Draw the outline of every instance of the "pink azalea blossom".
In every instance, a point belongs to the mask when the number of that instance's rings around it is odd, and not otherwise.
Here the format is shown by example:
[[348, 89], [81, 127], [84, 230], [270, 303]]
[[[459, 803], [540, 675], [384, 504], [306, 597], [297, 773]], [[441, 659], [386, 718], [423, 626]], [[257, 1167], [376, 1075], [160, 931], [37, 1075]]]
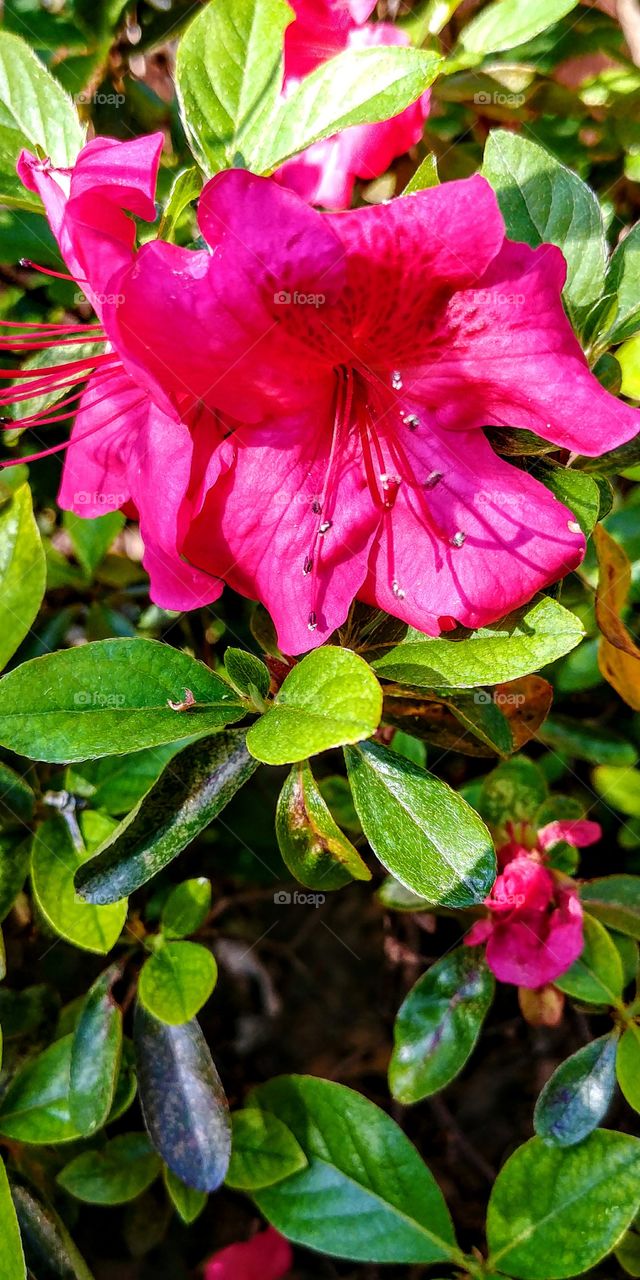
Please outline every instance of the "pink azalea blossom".
[[290, 1270], [293, 1264], [293, 1254], [289, 1244], [274, 1228], [268, 1227], [266, 1230], [259, 1232], [248, 1241], [231, 1245], [217, 1252], [204, 1264], [204, 1280], [282, 1280]]
[[532, 989], [551, 983], [565, 972], [579, 956], [583, 947], [583, 911], [575, 886], [559, 879], [544, 864], [545, 851], [562, 841], [582, 846], [594, 843], [602, 834], [598, 823], [582, 821], [555, 821], [540, 830], [536, 847], [528, 849], [512, 841], [498, 849], [498, 860], [502, 870], [485, 902], [490, 914], [475, 923], [464, 939], [467, 946], [486, 944], [486, 956], [489, 967], [500, 981]]
[[[296, 655], [327, 639], [345, 620], [354, 597], [378, 606], [433, 636], [457, 623], [479, 627], [507, 614], [580, 563], [585, 541], [572, 514], [539, 481], [495, 455], [482, 430], [487, 423], [530, 429], [561, 448], [597, 456], [637, 434], [639, 412], [611, 397], [591, 374], [562, 307], [565, 262], [556, 247], [531, 248], [508, 242], [494, 193], [482, 176], [456, 181], [377, 207], [324, 215], [276, 183], [239, 170], [223, 173], [206, 184], [199, 205], [200, 230], [211, 248], [195, 251], [153, 240], [136, 251], [129, 211], [150, 219], [161, 138], [157, 135], [125, 144], [99, 138], [85, 147], [70, 174], [25, 153], [19, 166], [24, 182], [41, 195], [72, 275], [92, 299], [108, 342], [104, 354], [63, 374], [69, 388], [86, 378], [66, 459], [60, 505], [88, 517], [119, 506], [138, 511], [153, 599], [164, 608], [188, 609], [217, 598], [222, 581], [270, 610], [283, 652]], [[5, 393], [7, 402], [61, 383], [60, 367], [25, 376], [26, 390]], [[22, 423], [34, 427], [65, 416], [48, 411]]]
[[[418, 100], [392, 119], [375, 124], [353, 126], [332, 137], [316, 143], [288, 162], [278, 171], [277, 178], [309, 202], [335, 209], [346, 209], [351, 203], [356, 178], [370, 180], [383, 174], [396, 157], [405, 153], [421, 139], [425, 119], [429, 112], [430, 94], [427, 90]], [[304, 77], [326, 60], [346, 49], [410, 44], [408, 36], [398, 27], [386, 22], [370, 23], [366, 21], [375, 6], [370, 0], [291, 0], [297, 17], [287, 30], [285, 41], [285, 77], [283, 89], [285, 95], [290, 94]]]

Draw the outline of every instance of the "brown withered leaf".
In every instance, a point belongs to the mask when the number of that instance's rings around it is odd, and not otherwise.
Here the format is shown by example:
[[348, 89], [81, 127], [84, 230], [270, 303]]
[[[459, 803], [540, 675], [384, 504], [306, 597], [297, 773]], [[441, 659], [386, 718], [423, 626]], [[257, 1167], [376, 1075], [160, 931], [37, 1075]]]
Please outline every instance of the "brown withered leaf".
[[494, 699], [509, 723], [513, 740], [513, 750], [517, 751], [535, 736], [550, 711], [553, 699], [553, 689], [549, 682], [539, 675], [530, 675], [496, 686]]
[[444, 750], [453, 750], [474, 756], [487, 757], [495, 756], [496, 752], [466, 729], [446, 705], [418, 694], [414, 697], [385, 697], [383, 716], [385, 722]]
[[626, 554], [602, 525], [596, 525], [593, 536], [599, 565], [599, 578], [596, 596], [596, 618], [602, 637], [599, 648], [598, 659], [601, 673], [628, 705], [635, 710], [640, 710], [640, 650], [621, 617], [629, 593], [631, 581], [631, 564]]

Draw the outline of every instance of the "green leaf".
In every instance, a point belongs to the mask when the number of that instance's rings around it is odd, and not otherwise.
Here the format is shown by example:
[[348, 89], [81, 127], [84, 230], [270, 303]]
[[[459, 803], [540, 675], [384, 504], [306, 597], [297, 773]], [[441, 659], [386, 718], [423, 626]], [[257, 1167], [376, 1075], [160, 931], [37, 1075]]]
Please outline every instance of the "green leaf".
[[[33, 515], [31, 493], [27, 484], [20, 487], [7, 504], [0, 508], [0, 668], [4, 667], [28, 632], [38, 612], [44, 594], [46, 570], [44, 553], [38, 529]], [[0, 51], [2, 47], [2, 33], [0, 33]], [[1, 74], [1, 56], [0, 52], [0, 78]]]
[[213, 821], [241, 786], [251, 777], [258, 765], [246, 751], [244, 731], [232, 731], [192, 744], [171, 761], [158, 781], [117, 828], [77, 876], [76, 883], [78, 891], [86, 901], [101, 904], [112, 902], [138, 889], [169, 863], [202, 831]]
[[636, 1277], [640, 1277], [640, 1234], [632, 1227], [622, 1238], [615, 1249], [615, 1255], [626, 1274]]
[[434, 81], [442, 64], [440, 56], [430, 51], [401, 46], [382, 46], [374, 48], [347, 49], [324, 62], [302, 81], [284, 100], [263, 136], [263, 145], [255, 162], [262, 171], [271, 173], [288, 159], [317, 141], [355, 125], [384, 121], [399, 114], [419, 97]]
[[33, 151], [39, 146], [56, 166], [65, 167], [73, 163], [84, 141], [83, 132], [73, 103], [23, 40], [6, 32], [0, 32], [0, 198], [2, 202], [23, 208], [41, 208], [39, 199], [24, 188], [16, 173], [16, 163], [23, 147]]
[[575, 327], [580, 329], [595, 301], [600, 297], [604, 287], [606, 259], [606, 243], [601, 212], [596, 196], [580, 178], [541, 147], [524, 136], [501, 130], [493, 130], [486, 144], [483, 172], [496, 191], [509, 237], [535, 247], [544, 243], [553, 243], [561, 249], [567, 262], [567, 280], [563, 295], [567, 309]]
[[251, 1107], [232, 1113], [232, 1153], [226, 1180], [227, 1185], [240, 1190], [253, 1191], [273, 1185], [294, 1174], [307, 1166], [308, 1162], [301, 1146], [292, 1133], [278, 1117], [257, 1107]]
[[544, 484], [560, 502], [570, 509], [585, 535], [589, 537], [600, 515], [600, 491], [597, 482], [584, 473], [559, 466], [551, 466], [542, 462], [533, 469], [532, 474]]
[[604, 1117], [612, 1099], [615, 1086], [615, 1068], [618, 1037], [616, 1033], [601, 1037], [584, 1046], [560, 1065], [545, 1085], [537, 1100], [534, 1115], [534, 1132], [552, 1146], [567, 1147], [579, 1143], [593, 1131]]
[[[142, 639], [110, 639], [46, 655], [29, 661], [6, 675], [0, 683], [0, 743], [19, 754], [58, 763], [114, 755], [212, 733], [245, 715], [245, 708], [231, 688], [199, 662], [181, 652], [157, 641]], [[195, 704], [177, 712], [167, 704], [182, 705], [191, 692]]]
[[23, 886], [29, 870], [31, 851], [30, 839], [17, 838], [15, 834], [0, 832], [0, 923], [5, 919]]
[[497, 766], [483, 781], [479, 801], [479, 811], [493, 829], [502, 826], [508, 821], [520, 821], [531, 822], [539, 807], [547, 799], [547, 788], [545, 779], [538, 766], [524, 756], [519, 756]]
[[640, 1027], [636, 1024], [630, 1024], [624, 1032], [619, 1042], [616, 1063], [616, 1075], [621, 1090], [627, 1102], [636, 1112], [640, 1112]]
[[481, 902], [492, 886], [496, 873], [495, 855], [489, 834], [483, 822], [464, 800], [443, 782], [419, 767], [374, 742], [346, 750], [347, 767], [355, 804], [365, 835], [382, 864], [405, 886], [436, 904], [463, 908]]
[[0, 819], [27, 825], [32, 819], [35, 807], [35, 795], [31, 788], [21, 776], [4, 764], [0, 763]]
[[577, 0], [527, 0], [526, 5], [520, 0], [494, 0], [464, 28], [460, 40], [460, 47], [466, 52], [481, 55], [486, 55], [513, 48], [530, 40], [558, 21], [576, 7]]
[[125, 755], [106, 757], [96, 760], [85, 761], [66, 770], [65, 787], [74, 794], [90, 801], [92, 808], [105, 810], [110, 815], [121, 816], [129, 812], [157, 780], [163, 769], [180, 749], [180, 744], [173, 743]]
[[161, 1161], [152, 1148], [146, 1134], [140, 1133], [119, 1134], [101, 1149], [83, 1152], [65, 1166], [58, 1176], [57, 1181], [62, 1188], [77, 1199], [86, 1203], [102, 1205], [121, 1205], [133, 1200], [150, 1186], [160, 1173]]
[[123, 529], [126, 517], [119, 511], [109, 512], [89, 520], [66, 510], [63, 514], [63, 523], [71, 539], [76, 558], [85, 572], [88, 579], [92, 579], [95, 570], [102, 561], [118, 533]]
[[0, 1104], [0, 1133], [19, 1142], [41, 1144], [69, 1142], [80, 1136], [77, 1128], [70, 1118], [69, 1103], [70, 1070], [73, 1035], [68, 1035], [52, 1044], [34, 1059], [26, 1063], [14, 1078]]
[[595, 764], [608, 762], [613, 765], [628, 766], [632, 765], [637, 761], [638, 753], [634, 744], [613, 730], [564, 716], [550, 716], [538, 732], [539, 739], [555, 750]]
[[402, 197], [439, 185], [439, 181], [437, 162], [437, 157], [433, 154], [429, 153], [424, 158], [402, 192]]
[[208, 1199], [206, 1192], [201, 1192], [188, 1187], [165, 1165], [163, 1169], [163, 1178], [168, 1195], [180, 1218], [185, 1225], [191, 1225], [198, 1217], [205, 1207]]
[[268, 668], [261, 660], [251, 653], [235, 648], [228, 648], [225, 653], [224, 660], [225, 668], [230, 681], [240, 693], [250, 697], [255, 689], [260, 699], [266, 698], [269, 692], [270, 684], [270, 676]]
[[514, 1152], [499, 1173], [490, 1198], [487, 1222], [487, 1235], [490, 1251], [489, 1265], [521, 1280], [556, 1280], [576, 1276], [592, 1267], [612, 1249], [635, 1215], [640, 1201], [640, 1139], [627, 1135], [599, 1129], [574, 1148], [550, 1147], [535, 1137]]
[[625, 814], [632, 817], [640, 817], [640, 771], [622, 767], [604, 765], [595, 769], [593, 775], [593, 782], [597, 792], [609, 806], [613, 806]]
[[161, 920], [163, 933], [168, 938], [179, 939], [194, 933], [202, 926], [210, 910], [212, 893], [210, 881], [205, 876], [184, 881], [172, 890], [163, 907]]
[[217, 964], [211, 952], [198, 943], [181, 941], [168, 943], [159, 947], [144, 964], [140, 976], [138, 991], [139, 998], [147, 1010], [164, 1023], [175, 1025], [187, 1023], [196, 1015], [209, 998], [217, 982]]
[[168, 1166], [187, 1186], [200, 1191], [214, 1191], [225, 1180], [230, 1156], [231, 1126], [227, 1102], [218, 1074], [197, 1021], [171, 1027], [156, 1019], [139, 1004], [136, 1009], [134, 1035], [138, 1068], [139, 1091], [145, 1124], [155, 1148]]
[[371, 873], [355, 848], [336, 824], [314, 778], [308, 762], [300, 762], [293, 767], [283, 786], [278, 802], [276, 814], [276, 834], [281, 854], [286, 867], [299, 882], [312, 889], [330, 891], [354, 880], [370, 880]]
[[31, 880], [34, 897], [41, 912], [58, 935], [82, 949], [100, 954], [106, 954], [118, 939], [127, 916], [127, 900], [118, 900], [107, 906], [95, 906], [79, 899], [74, 884], [74, 874], [89, 855], [75, 846], [66, 823], [57, 815], [39, 826], [34, 838], [31, 860]]
[[196, 167], [191, 167], [178, 174], [172, 186], [158, 229], [157, 238], [170, 242], [174, 240], [176, 231], [181, 217], [185, 209], [198, 198], [201, 192], [203, 183], [201, 174]]
[[276, 696], [273, 705], [248, 731], [247, 748], [257, 759], [269, 764], [293, 763], [331, 748], [359, 741], [372, 735], [378, 726], [382, 710], [382, 692], [373, 672], [365, 661], [350, 650], [325, 645], [306, 655], [287, 676]]
[[37, 1276], [39, 1280], [93, 1280], [93, 1277], [61, 1219], [50, 1205], [37, 1199], [29, 1187], [12, 1183], [12, 1194], [23, 1242], [29, 1275]]
[[182, 120], [194, 155], [208, 175], [230, 167], [255, 167], [251, 162], [275, 112], [282, 85], [284, 32], [294, 15], [285, 0], [235, 0], [233, 7], [221, 0], [214, 0], [197, 15], [179, 44], [176, 66], [176, 82]]
[[623, 989], [623, 972], [621, 958], [609, 933], [597, 920], [585, 913], [584, 918], [584, 948], [580, 956], [565, 974], [555, 980], [555, 985], [566, 994], [587, 1003], [615, 1005], [621, 998]]
[[415, 1103], [445, 1087], [463, 1068], [476, 1043], [494, 995], [495, 980], [478, 950], [461, 947], [444, 956], [429, 968], [413, 987], [399, 1009], [394, 1028], [394, 1048], [389, 1069], [389, 1083], [392, 1095], [404, 1104]]
[[636, 939], [640, 939], [640, 877], [621, 874], [597, 879], [583, 883], [580, 888], [580, 897], [587, 906], [590, 913], [604, 924]]
[[640, 223], [636, 223], [614, 251], [610, 261], [605, 284], [605, 294], [610, 294], [615, 301], [615, 317], [606, 334], [606, 340], [611, 344], [621, 342], [629, 338], [640, 329]]
[[308, 1076], [283, 1076], [255, 1089], [249, 1102], [277, 1116], [293, 1133], [308, 1160], [307, 1167], [278, 1184], [258, 1191], [254, 1196], [261, 1214], [290, 1240], [323, 1253], [357, 1261], [430, 1263], [457, 1256], [452, 1225], [441, 1191], [425, 1164], [399, 1127], [373, 1103], [343, 1085]]
[[500, 683], [529, 674], [569, 652], [579, 643], [585, 632], [579, 619], [552, 599], [544, 597], [535, 604], [510, 616], [498, 624], [483, 628], [460, 640], [436, 638], [432, 640], [412, 632], [407, 639], [373, 662], [373, 667], [381, 677], [422, 688], [461, 689]]
[[20, 1233], [4, 1164], [0, 1160], [0, 1273], [4, 1280], [26, 1280], [26, 1268]]
[[69, 1108], [71, 1118], [81, 1134], [87, 1137], [105, 1125], [112, 1109], [121, 1067], [123, 1038], [121, 1010], [112, 998], [111, 989], [121, 970], [114, 966], [101, 975], [91, 988], [84, 1001], [74, 1035], [71, 1055]]

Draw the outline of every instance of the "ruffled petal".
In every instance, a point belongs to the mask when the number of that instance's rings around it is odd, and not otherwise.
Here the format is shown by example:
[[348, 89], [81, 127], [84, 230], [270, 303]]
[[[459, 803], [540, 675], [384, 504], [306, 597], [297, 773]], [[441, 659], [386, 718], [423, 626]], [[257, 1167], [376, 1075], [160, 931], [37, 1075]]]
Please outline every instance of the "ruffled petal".
[[538, 844], [541, 849], [546, 851], [560, 842], [566, 842], [578, 848], [586, 847], [598, 841], [602, 835], [602, 829], [599, 823], [583, 819], [578, 820], [559, 820], [551, 822], [538, 831]]
[[423, 353], [414, 366], [402, 368], [406, 390], [431, 409], [440, 425], [462, 430], [492, 424], [528, 429], [559, 446], [595, 457], [626, 442], [640, 430], [640, 413], [610, 395], [591, 373], [562, 306], [561, 293], [567, 268], [559, 249], [548, 245], [535, 249], [507, 242], [478, 286], [456, 293], [430, 329], [423, 332]]
[[[335, 502], [324, 501], [331, 450], [332, 389], [328, 387], [323, 404], [296, 418], [280, 419], [254, 427], [240, 427], [217, 451], [225, 456], [219, 477], [203, 499], [201, 511], [190, 522], [183, 548], [188, 561], [220, 577], [241, 594], [263, 602], [277, 627], [279, 644], [284, 653], [299, 654], [326, 640], [343, 621], [366, 573], [367, 558], [380, 518], [366, 483], [356, 438], [351, 433], [340, 448], [334, 487]], [[319, 525], [329, 515], [331, 527], [319, 536]], [[317, 629], [309, 630], [310, 614], [316, 614]], [[304, 572], [307, 560], [313, 559], [313, 570]]]
[[548, 906], [553, 896], [554, 884], [550, 873], [537, 861], [525, 853], [511, 860], [503, 873], [498, 876], [486, 904], [491, 911], [501, 915], [532, 911], [542, 911]]
[[575, 893], [567, 890], [561, 897], [560, 905], [549, 915], [533, 912], [495, 926], [487, 945], [487, 963], [497, 978], [503, 982], [534, 989], [552, 982], [568, 970], [581, 953], [583, 946], [583, 919], [581, 905]]
[[407, 431], [402, 441], [405, 479], [371, 557], [369, 574], [359, 597], [399, 617], [425, 633], [437, 636], [443, 628], [442, 618], [474, 628], [493, 622], [530, 600], [535, 593], [575, 568], [584, 556], [585, 540], [572, 514], [536, 479], [497, 457], [481, 432], [442, 432], [425, 421], [416, 431]]

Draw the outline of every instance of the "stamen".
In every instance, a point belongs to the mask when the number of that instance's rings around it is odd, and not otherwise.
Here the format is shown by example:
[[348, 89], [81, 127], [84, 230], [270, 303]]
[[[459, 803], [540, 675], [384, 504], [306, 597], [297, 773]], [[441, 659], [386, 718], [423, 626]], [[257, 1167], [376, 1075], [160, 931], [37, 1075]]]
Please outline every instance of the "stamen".
[[404, 590], [400, 586], [397, 580], [395, 578], [392, 584], [392, 590], [393, 594], [396, 599], [403, 600], [406, 594]]
[[323, 535], [327, 533], [331, 529], [332, 525], [332, 521], [327, 519], [320, 524], [318, 530], [318, 534]]
[[303, 573], [306, 577], [312, 570], [313, 566], [313, 560], [311, 557], [307, 557], [304, 562], [303, 569]]
[[433, 470], [424, 482], [423, 487], [429, 490], [435, 488], [437, 484], [443, 479], [443, 473]]
[[[19, 264], [22, 268], [31, 269], [48, 276], [76, 283], [79, 279], [67, 273], [59, 272], [43, 266], [27, 258], [21, 258]], [[82, 283], [89, 283], [85, 281], [79, 281]]]
[[382, 473], [380, 477], [383, 493], [383, 506], [385, 510], [392, 510], [394, 506], [398, 494], [402, 479], [399, 475]]
[[393, 370], [391, 377], [391, 385], [394, 390], [401, 390], [403, 387], [403, 382], [401, 373], [397, 370]]
[[420, 419], [413, 413], [407, 413], [401, 417], [403, 422], [411, 431], [417, 430], [421, 424]]
[[[63, 442], [33, 455], [17, 457], [17, 458], [0, 462], [0, 469], [5, 469], [17, 465], [31, 463], [65, 450], [72, 446], [83, 442], [108, 426], [122, 414], [122, 409], [118, 408], [110, 417], [80, 435], [74, 436]], [[132, 413], [145, 402], [145, 396], [141, 396], [127, 407], [127, 413]]]
[[462, 547], [465, 541], [467, 536], [463, 531], [458, 531], [451, 537], [450, 542], [451, 546], [458, 548]]
[[308, 621], [308, 630], [314, 632], [317, 628], [317, 617], [316, 612], [312, 610], [309, 614]]

